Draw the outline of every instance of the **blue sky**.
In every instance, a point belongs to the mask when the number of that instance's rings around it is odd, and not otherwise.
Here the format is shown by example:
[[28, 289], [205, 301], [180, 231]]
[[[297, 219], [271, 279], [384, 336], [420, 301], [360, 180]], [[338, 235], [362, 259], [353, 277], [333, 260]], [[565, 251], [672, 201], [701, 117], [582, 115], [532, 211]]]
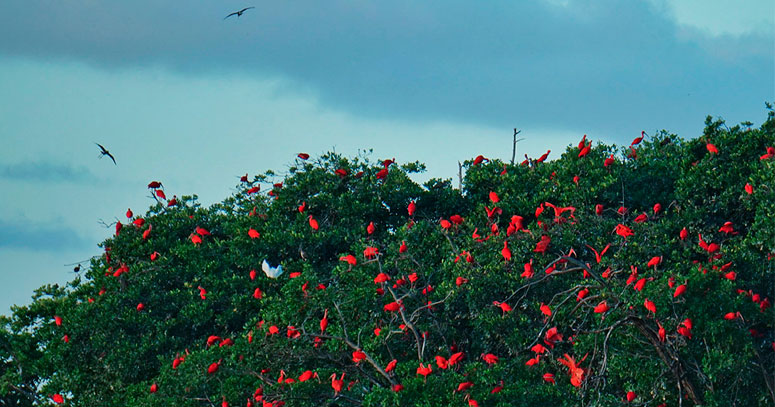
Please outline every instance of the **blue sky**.
[[[317, 154], [333, 149], [348, 154], [373, 147], [375, 157], [428, 163], [428, 177], [454, 177], [458, 162], [476, 155], [509, 158], [512, 127], [520, 127], [524, 138], [519, 151], [535, 156], [550, 149], [558, 153], [585, 133], [599, 141], [625, 143], [641, 133], [665, 129], [687, 138], [700, 136], [705, 115], [721, 116], [732, 123], [748, 120], [758, 124], [765, 117], [764, 102], [775, 100], [775, 6], [771, 1], [628, 0], [424, 1], [330, 1], [256, 2], [249, 0], [170, 2], [64, 2], [8, 0], [0, 8], [0, 188], [0, 313], [6, 313], [12, 303], [27, 303], [33, 289], [47, 282], [65, 282], [73, 276], [65, 265], [99, 253], [95, 245], [111, 233], [98, 223], [120, 219], [128, 206], [139, 214], [151, 203], [145, 184], [156, 179], [163, 181], [169, 195], [198, 194], [204, 203], [218, 202], [232, 192], [239, 175], [273, 169], [282, 171], [299, 151]], [[118, 166], [99, 158], [94, 142], [101, 142], [116, 155]], [[222, 20], [229, 12], [255, 5], [239, 19]]]

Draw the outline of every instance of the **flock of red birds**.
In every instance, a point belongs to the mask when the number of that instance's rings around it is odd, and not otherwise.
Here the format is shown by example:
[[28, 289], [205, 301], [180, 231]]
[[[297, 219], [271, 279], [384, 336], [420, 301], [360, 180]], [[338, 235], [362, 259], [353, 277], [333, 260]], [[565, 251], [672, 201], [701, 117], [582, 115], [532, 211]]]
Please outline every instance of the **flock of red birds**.
[[[557, 327], [551, 327], [543, 334], [543, 342], [533, 346], [534, 357], [526, 361], [527, 366], [539, 366], [541, 358], [563, 338]], [[587, 355], [577, 361], [573, 356], [566, 354], [557, 361], [565, 366], [571, 385], [578, 387], [582, 385], [587, 371], [582, 365]], [[560, 223], [574, 220], [575, 207], [559, 207], [546, 201], [535, 209], [536, 218], [549, 208], [553, 211], [553, 223]], [[387, 374], [394, 371], [398, 361], [394, 359], [383, 367], [377, 366], [367, 353], [359, 349], [352, 352], [352, 362], [356, 364], [366, 361]], [[456, 352], [447, 357], [435, 355], [435, 366], [439, 369], [455, 368], [466, 356], [464, 352]], [[657, 317], [659, 313], [654, 302], [645, 297], [642, 305], [653, 317], [660, 341], [665, 341], [666, 331]], [[296, 378], [287, 375], [282, 370], [276, 382], [290, 384], [319, 378], [316, 372], [307, 369]], [[625, 284], [640, 292], [652, 278], [641, 277], [636, 266], [631, 266], [631, 273]], [[164, 202], [169, 207], [177, 206], [177, 197], [167, 200], [161, 182], [153, 181], [147, 185], [155, 198]], [[261, 402], [263, 407], [275, 407], [285, 405], [281, 400], [270, 401], [263, 398], [263, 388], [258, 388], [246, 406], [252, 407], [254, 402]], [[334, 396], [345, 391], [345, 373], [333, 374], [329, 377]], [[507, 236], [520, 232], [528, 233], [521, 216], [513, 215], [506, 232]], [[707, 243], [699, 233], [698, 244], [713, 259], [721, 258], [718, 243]], [[393, 278], [385, 273], [379, 273], [373, 280], [379, 294], [383, 294]], [[497, 205], [501, 200], [495, 191], [488, 193], [492, 209], [486, 208], [488, 219], [503, 212]], [[189, 237], [193, 245], [200, 245], [211, 233], [203, 227], [197, 227]], [[687, 318], [678, 325], [676, 333], [688, 339], [692, 338], [692, 319]], [[446, 230], [463, 223], [464, 219], [457, 214], [439, 221], [439, 226]], [[211, 335], [207, 341], [207, 346], [229, 346], [234, 343], [232, 339]], [[534, 253], [544, 253], [552, 242], [548, 235], [542, 235], [536, 243]], [[737, 290], [741, 293], [749, 295], [763, 310], [770, 306], [770, 300], [755, 293]], [[669, 284], [675, 299], [686, 293], [687, 283], [678, 284], [671, 278]], [[415, 373], [426, 378], [434, 372], [433, 363], [419, 363]], [[634, 234], [630, 227], [619, 223], [612, 232], [624, 239]], [[403, 305], [400, 300], [386, 304], [383, 308], [385, 313], [402, 313]], [[593, 312], [604, 318], [610, 307], [604, 299], [592, 307]], [[583, 158], [590, 152], [591, 146], [584, 136], [578, 145], [578, 157]], [[497, 223], [491, 223], [489, 235], [483, 239], [476, 228], [471, 239], [481, 241], [499, 233]], [[145, 221], [128, 210], [126, 216], [137, 229], [145, 227]], [[367, 247], [363, 252], [363, 260], [370, 261], [380, 254], [377, 247]], [[724, 278], [735, 280], [736, 274], [729, 263], [719, 268]], [[339, 259], [351, 268], [359, 264], [358, 257], [349, 253]], [[512, 306], [505, 302], [493, 301], [493, 305], [504, 315], [513, 311]], [[490, 353], [479, 356], [488, 365], [499, 364], [499, 356]], [[524, 264], [523, 278], [530, 279], [535, 274], [532, 261]], [[325, 334], [329, 324], [327, 308], [319, 324], [320, 335]], [[611, 244], [599, 251], [587, 246], [595, 255], [596, 262], [600, 264]], [[211, 363], [203, 374], [216, 375], [223, 360]], [[506, 263], [513, 260], [507, 240], [500, 253]], [[655, 256], [647, 262], [647, 268], [658, 269], [663, 257]], [[744, 318], [739, 311], [731, 311], [722, 316], [726, 321]], [[726, 222], [718, 231], [727, 234], [737, 234], [731, 222]], [[417, 205], [412, 200], [406, 209], [411, 226]], [[383, 169], [376, 175], [378, 179], [384, 179], [393, 160], [385, 160]], [[550, 155], [549, 151], [536, 160], [525, 159], [521, 165], [529, 165], [542, 162]], [[637, 156], [635, 147], [645, 138], [643, 134], [631, 142], [630, 155]], [[318, 231], [321, 226], [312, 215], [308, 215], [308, 225], [314, 231]], [[456, 392], [465, 392], [475, 384], [466, 380], [458, 385]], [[400, 285], [417, 281], [415, 273], [393, 283]], [[760, 160], [775, 159], [775, 148], [770, 146]], [[576, 301], [583, 301], [591, 292], [585, 287], [577, 293]], [[186, 360], [186, 355], [179, 355], [172, 362], [172, 368], [176, 369]], [[540, 312], [548, 318], [552, 315], [552, 308], [541, 302]], [[286, 328], [288, 339], [301, 335], [296, 328], [290, 326]], [[116, 277], [129, 270], [124, 263], [111, 272]], [[706, 147], [709, 154], [719, 154], [719, 148], [707, 141]], [[267, 335], [278, 335], [281, 329], [273, 324], [267, 328]], [[454, 261], [462, 259], [472, 263], [471, 253], [463, 251]], [[556, 379], [553, 373], [544, 373], [543, 380], [554, 385]], [[58, 405], [65, 402], [62, 394], [54, 394], [49, 397]], [[624, 397], [625, 402], [632, 402], [639, 396], [629, 390]], [[260, 232], [252, 228], [246, 232], [251, 239], [261, 238]], [[547, 274], [553, 273], [561, 262], [554, 262], [543, 271]], [[644, 212], [633, 220], [637, 223], [648, 221], [649, 215]], [[149, 223], [142, 234], [143, 239], [148, 239], [153, 229]], [[202, 300], [207, 300], [207, 290], [199, 285], [199, 295]], [[606, 167], [616, 162], [612, 154], [601, 164]], [[338, 169], [334, 172], [342, 178], [350, 175], [346, 169]], [[679, 234], [680, 241], [688, 240], [688, 232], [685, 227]], [[747, 194], [753, 194], [754, 186], [748, 184], [741, 186]], [[455, 282], [458, 287], [469, 282], [464, 277], [457, 277]], [[473, 166], [489, 160], [481, 155], [474, 159]], [[372, 235], [376, 228], [373, 222], [366, 227], [366, 234]], [[503, 381], [492, 388], [491, 393], [499, 393], [503, 387]], [[253, 186], [245, 192], [252, 195], [260, 191], [259, 186]], [[469, 406], [478, 406], [478, 402], [467, 395], [466, 400]], [[659, 214], [663, 207], [658, 203], [653, 206], [653, 215]], [[258, 288], [251, 294], [255, 298], [262, 299], [262, 291]], [[307, 202], [302, 202], [297, 209], [300, 214], [305, 212]], [[391, 386], [397, 392], [403, 390], [403, 386], [397, 382]], [[139, 313], [145, 311], [145, 304], [140, 303], [135, 307]], [[121, 232], [123, 225], [118, 221], [115, 230], [116, 236]], [[148, 392], [156, 393], [160, 387], [153, 383]], [[604, 208], [598, 204], [595, 209], [597, 216], [601, 215]], [[406, 242], [402, 242], [399, 251], [403, 254], [407, 249]], [[62, 317], [55, 316], [55, 325], [62, 326]], [[309, 154], [301, 153], [297, 156], [304, 161], [309, 158]], [[106, 248], [105, 257], [110, 265], [110, 249]], [[256, 271], [251, 269], [250, 280], [256, 279]], [[601, 274], [603, 278], [608, 278], [610, 268]], [[155, 251], [150, 257], [153, 262], [159, 255]], [[620, 207], [617, 212], [624, 214], [628, 208]], [[222, 407], [226, 407], [230, 404], [223, 398]], [[375, 328], [374, 335], [380, 335], [380, 328]], [[252, 331], [247, 340], [253, 343]], [[248, 183], [246, 174], [240, 181]], [[567, 257], [576, 256], [572, 249]], [[63, 340], [67, 342], [70, 338], [64, 334]], [[290, 273], [292, 279], [300, 273]], [[538, 220], [538, 227], [543, 228], [542, 222]], [[263, 327], [265, 321], [261, 321], [259, 328]], [[282, 188], [282, 183], [273, 186]], [[402, 324], [401, 329], [406, 330], [406, 326]]]

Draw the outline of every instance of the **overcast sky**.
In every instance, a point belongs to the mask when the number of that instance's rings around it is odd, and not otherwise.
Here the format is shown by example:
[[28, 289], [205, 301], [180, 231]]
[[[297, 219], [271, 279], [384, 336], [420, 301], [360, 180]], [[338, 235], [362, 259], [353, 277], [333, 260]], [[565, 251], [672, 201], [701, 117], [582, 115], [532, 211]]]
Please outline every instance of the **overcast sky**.
[[[420, 179], [456, 176], [457, 162], [477, 155], [510, 158], [512, 127], [522, 128], [521, 153], [559, 152], [586, 133], [595, 141], [625, 143], [641, 133], [665, 129], [690, 139], [701, 134], [704, 117], [709, 114], [734, 123], [749, 120], [758, 125], [765, 118], [764, 101], [775, 101], [775, 3], [768, 0], [726, 1], [702, 0], [627, 0], [423, 1], [395, 0], [261, 1], [245, 0], [169, 2], [138, 0], [129, 2], [6, 0], [0, 6], [0, 253], [0, 313], [6, 313], [12, 303], [27, 303], [34, 288], [48, 282], [64, 282], [73, 277], [65, 265], [100, 253], [95, 245], [111, 233], [97, 221], [113, 222], [130, 207], [139, 214], [151, 203], [145, 184], [157, 179], [165, 183], [167, 195], [198, 194], [205, 204], [219, 201], [231, 194], [240, 174], [284, 169], [299, 151], [316, 155], [332, 149], [348, 154], [374, 147], [374, 157], [426, 162], [430, 171]], [[103, 144], [115, 154], [118, 165], [99, 157], [94, 141]], [[247, 6], [256, 6], [238, 18], [223, 16]]]

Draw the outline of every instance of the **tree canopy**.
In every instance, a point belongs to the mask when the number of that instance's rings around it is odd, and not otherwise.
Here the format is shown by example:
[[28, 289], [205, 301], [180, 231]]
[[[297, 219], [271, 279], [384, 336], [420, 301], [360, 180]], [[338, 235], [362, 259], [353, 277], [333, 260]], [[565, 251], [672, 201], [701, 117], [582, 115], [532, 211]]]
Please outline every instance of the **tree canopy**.
[[729, 128], [722, 120], [707, 119], [703, 136], [688, 141], [665, 131], [619, 147], [582, 139], [553, 160], [545, 157], [512, 164], [480, 156], [464, 163], [460, 190], [450, 180], [432, 179], [420, 186], [410, 176], [425, 169], [422, 164], [371, 159], [369, 153], [350, 158], [331, 152], [315, 159], [301, 153], [282, 177], [274, 172], [243, 178], [233, 196], [206, 208], [193, 196], [167, 198], [160, 182], [149, 184], [158, 201], [144, 214], [131, 213], [101, 245], [104, 250], [67, 286], [47, 285], [37, 290], [31, 305], [13, 307], [12, 315], [0, 317], [0, 406], [62, 405], [73, 406], [539, 406], [697, 405], [718, 406], [770, 406], [775, 404], [775, 314], [770, 306], [775, 290], [775, 115], [771, 108], [760, 129], [747, 123]]

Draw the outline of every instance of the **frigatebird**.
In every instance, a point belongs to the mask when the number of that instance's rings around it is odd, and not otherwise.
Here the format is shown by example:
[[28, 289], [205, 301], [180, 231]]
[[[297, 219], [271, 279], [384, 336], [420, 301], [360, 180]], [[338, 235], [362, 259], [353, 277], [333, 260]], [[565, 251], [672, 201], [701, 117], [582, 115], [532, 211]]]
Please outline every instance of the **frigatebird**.
[[248, 7], [247, 8], [243, 8], [243, 9], [232, 13], [223, 18], [225, 19], [224, 20], [230, 17], [235, 15], [238, 17], [239, 17], [247, 10], [255, 8], [256, 7]]
[[105, 147], [98, 143], [94, 143], [101, 149], [100, 153], [101, 153], [100, 159], [101, 158], [106, 155], [114, 162], [114, 165], [117, 165], [114, 157]]

